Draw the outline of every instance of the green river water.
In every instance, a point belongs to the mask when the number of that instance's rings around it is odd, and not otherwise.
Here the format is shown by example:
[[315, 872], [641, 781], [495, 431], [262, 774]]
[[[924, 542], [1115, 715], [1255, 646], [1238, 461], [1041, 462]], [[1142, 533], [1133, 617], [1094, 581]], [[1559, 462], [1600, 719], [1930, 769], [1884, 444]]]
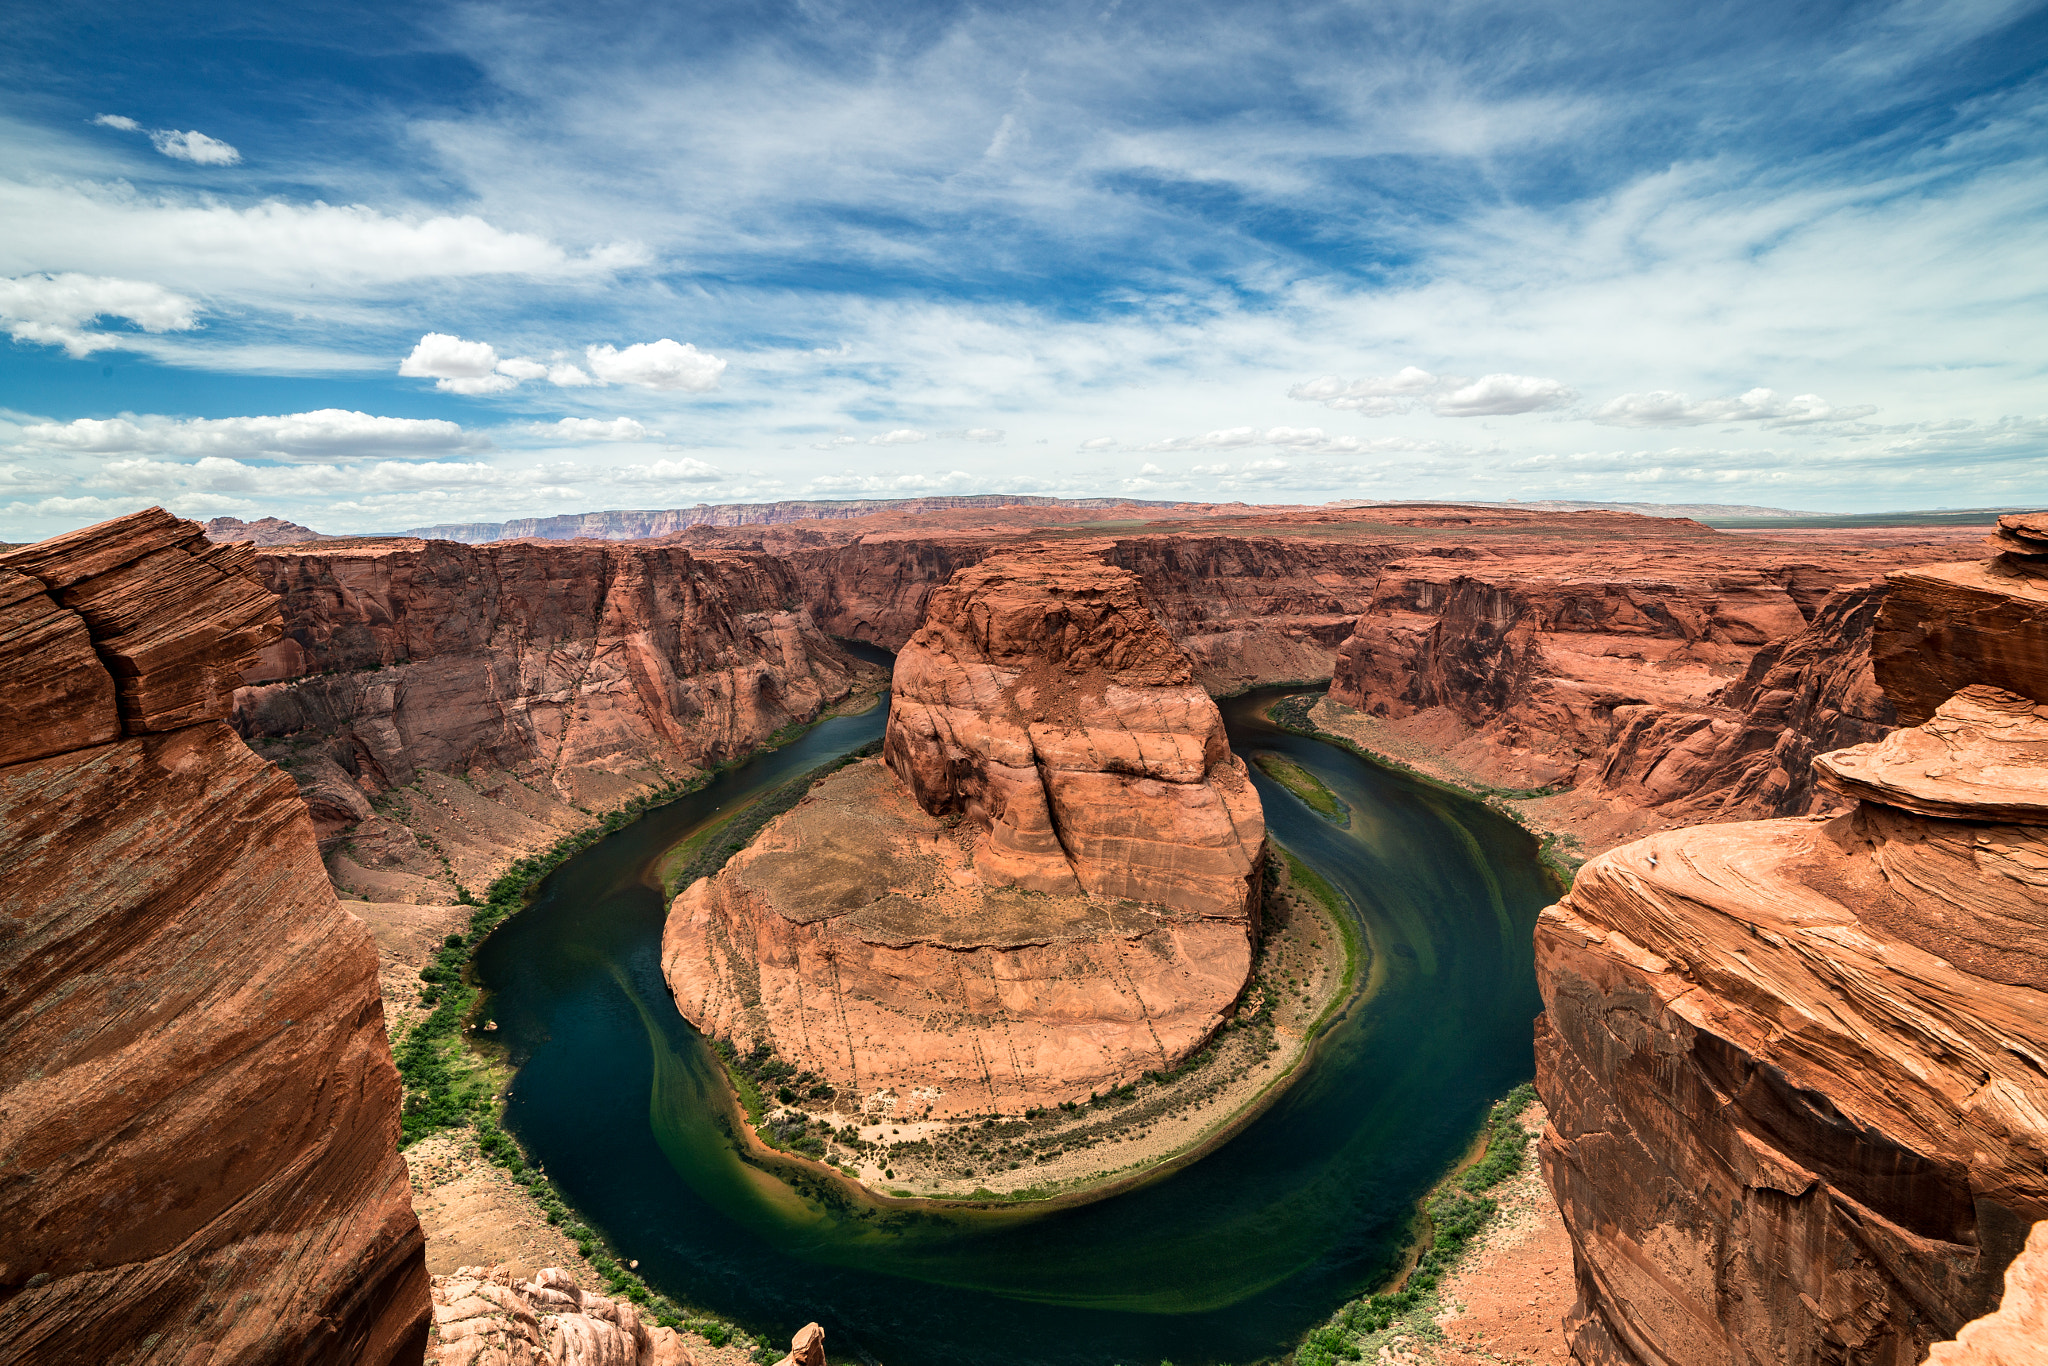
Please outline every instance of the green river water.
[[1334, 1019], [1299, 1078], [1258, 1118], [1203, 1159], [1122, 1194], [1074, 1207], [915, 1212], [875, 1208], [830, 1182], [798, 1189], [738, 1158], [716, 1056], [675, 1011], [657, 968], [663, 907], [654, 869], [665, 852], [765, 791], [881, 734], [887, 709], [827, 722], [631, 825], [565, 865], [479, 951], [476, 968], [517, 1069], [506, 1120], [566, 1197], [657, 1288], [783, 1340], [807, 1319], [824, 1323], [832, 1356], [900, 1366], [1119, 1366], [1251, 1362], [1280, 1355], [1342, 1301], [1374, 1287], [1397, 1265], [1416, 1201], [1467, 1145], [1490, 1102], [1533, 1073], [1531, 1023], [1538, 1009], [1529, 942], [1536, 912], [1554, 892], [1527, 832], [1475, 802], [1271, 726], [1259, 714], [1277, 692], [1221, 702], [1235, 748], [1279, 752], [1310, 771], [1351, 808], [1348, 828], [1329, 821], [1254, 770], [1272, 834], [1347, 897], [1386, 973], [1378, 991]]

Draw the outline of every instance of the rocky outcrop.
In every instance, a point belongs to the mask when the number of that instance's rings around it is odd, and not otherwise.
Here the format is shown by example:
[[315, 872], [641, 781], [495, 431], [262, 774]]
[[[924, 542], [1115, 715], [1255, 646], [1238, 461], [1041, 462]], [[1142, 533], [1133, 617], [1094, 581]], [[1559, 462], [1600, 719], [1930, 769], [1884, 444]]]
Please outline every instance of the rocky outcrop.
[[225, 723], [234, 681], [280, 628], [275, 600], [249, 575], [247, 548], [209, 545], [197, 526], [154, 509], [0, 556], [0, 669], [13, 710], [0, 781], [0, 1227], [0, 1363], [129, 1360], [139, 1348], [160, 1361], [390, 1363], [418, 1361], [427, 1325], [427, 1274], [397, 1143], [399, 1089], [378, 1006], [377, 955], [364, 926], [339, 907], [324, 875], [309, 818], [290, 779], [251, 753]]
[[433, 1327], [427, 1355], [428, 1366], [695, 1366], [695, 1359], [676, 1330], [644, 1322], [632, 1301], [584, 1292], [568, 1272], [552, 1267], [539, 1270], [530, 1282], [518, 1278], [502, 1267], [462, 1267], [453, 1274], [432, 1279]]
[[[1901, 715], [1913, 716], [1931, 679], [1965, 679], [1918, 727], [1819, 758], [1817, 779], [1857, 805], [1843, 816], [1718, 825], [1656, 835], [1587, 863], [1564, 902], [1543, 912], [1537, 932], [1538, 975], [1547, 1008], [1538, 1028], [1538, 1084], [1553, 1119], [1542, 1146], [1545, 1169], [1574, 1239], [1580, 1301], [1568, 1323], [1576, 1359], [1605, 1366], [1705, 1366], [1748, 1361], [1910, 1363], [1994, 1306], [2028, 1224], [2048, 1214], [2048, 798], [2042, 712], [2006, 680], [2023, 680], [2048, 631], [2025, 611], [2034, 587], [1978, 566], [1937, 566], [1894, 575], [1877, 630], [1878, 676]], [[1900, 587], [1969, 608], [1919, 622], [1905, 620]], [[2013, 590], [2003, 606], [1989, 599], [1998, 582]]]
[[697, 1026], [746, 1050], [763, 1045], [871, 1109], [907, 1118], [1009, 1113], [1084, 1098], [1186, 1058], [1223, 1024], [1249, 976], [1264, 847], [1263, 817], [1242, 765], [1227, 749], [1219, 714], [1140, 597], [1133, 577], [1084, 552], [1004, 554], [961, 571], [932, 597], [926, 623], [899, 656], [884, 763], [860, 762], [826, 779], [715, 876], [692, 885], [675, 901], [663, 940], [663, 968], [681, 1011]]
[[1330, 696], [1429, 740], [1487, 782], [1510, 788], [1568, 787], [1618, 808], [1655, 809], [1668, 820], [1735, 819], [1808, 812], [1827, 805], [1807, 766], [1816, 752], [1881, 736], [1898, 719], [1873, 678], [1869, 658], [1873, 627], [1888, 588], [1867, 580], [1894, 552], [1823, 553], [1805, 560], [1737, 543], [1641, 553], [1523, 552], [1389, 563], [1370, 606], [1340, 650]]
[[963, 821], [979, 833], [975, 861], [984, 880], [1051, 893], [1079, 892], [1242, 918], [1253, 903], [1264, 844], [1263, 817], [1241, 761], [1231, 754], [1217, 707], [1194, 681], [1192, 664], [1155, 619], [1132, 576], [1081, 550], [1002, 554], [958, 573], [930, 598], [924, 625], [898, 656], [884, 757], [927, 813]]
[[[597, 544], [460, 546], [439, 541], [330, 542], [258, 555], [256, 566], [284, 603], [285, 634], [248, 673], [235, 724], [251, 741], [296, 741], [295, 758], [323, 758], [369, 795], [412, 783], [422, 771], [510, 770], [556, 798], [582, 806], [606, 805], [750, 751], [783, 726], [810, 719], [874, 669], [843, 654], [819, 633], [801, 604], [799, 584], [780, 561], [754, 553]], [[337, 822], [354, 811], [348, 794], [311, 789]]]
[[272, 516], [248, 523], [234, 517], [217, 517], [206, 523], [204, 530], [208, 539], [217, 542], [246, 542], [265, 547], [295, 544], [330, 539], [300, 524]]
[[2008, 555], [1986, 561], [1926, 566], [1888, 575], [1886, 601], [1878, 622], [1872, 657], [1876, 678], [1895, 703], [1901, 720], [1911, 725], [1924, 721], [1955, 692], [1973, 683], [1989, 684], [2040, 701], [2048, 701], [2048, 579], [2021, 570]]

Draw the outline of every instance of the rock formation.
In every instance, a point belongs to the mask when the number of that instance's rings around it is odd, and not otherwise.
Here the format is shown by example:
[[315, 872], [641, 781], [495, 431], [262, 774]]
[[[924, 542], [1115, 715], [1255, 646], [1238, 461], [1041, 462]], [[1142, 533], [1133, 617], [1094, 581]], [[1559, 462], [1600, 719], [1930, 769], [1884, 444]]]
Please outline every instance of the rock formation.
[[[603, 544], [467, 546], [393, 539], [330, 542], [257, 556], [266, 583], [284, 599], [286, 633], [250, 672], [236, 711], [236, 726], [251, 740], [303, 740], [301, 759], [323, 758], [367, 795], [412, 783], [419, 773], [503, 768], [579, 806], [605, 804], [747, 752], [793, 721], [808, 720], [873, 668], [846, 657], [814, 628], [787, 566], [762, 554]], [[349, 796], [337, 790], [323, 800], [339, 822], [348, 819]]]
[[206, 523], [204, 530], [208, 539], [217, 542], [246, 542], [265, 547], [296, 544], [330, 539], [300, 524], [272, 516], [248, 523], [234, 517], [217, 517]]
[[1371, 605], [1341, 647], [1331, 699], [1393, 721], [1457, 758], [1485, 780], [1509, 788], [1573, 787], [1590, 800], [1690, 821], [1807, 813], [1827, 806], [1807, 767], [1817, 752], [1882, 736], [1898, 719], [1871, 673], [1870, 640], [1887, 587], [1867, 582], [1874, 565], [1861, 553], [1837, 552], [1796, 558], [1735, 544], [1588, 556], [1572, 551], [1399, 561], [1386, 566]]
[[1720, 825], [1654, 835], [1588, 863], [1564, 901], [1544, 912], [1537, 931], [1538, 975], [1547, 1008], [1538, 1029], [1538, 1084], [1552, 1116], [1542, 1159], [1575, 1243], [1580, 1301], [1568, 1323], [1577, 1360], [1602, 1366], [1847, 1361], [1906, 1366], [1993, 1306], [2028, 1223], [2048, 1216], [2048, 712], [2042, 709], [2048, 630], [2040, 582], [2005, 561], [1907, 570], [1890, 577], [1873, 644], [1877, 678], [1900, 716], [1923, 724], [1817, 759], [1817, 780], [1857, 806], [1840, 816]]
[[429, 1366], [695, 1366], [695, 1359], [676, 1330], [644, 1322], [632, 1301], [581, 1291], [572, 1275], [553, 1266], [538, 1271], [531, 1281], [520, 1280], [502, 1267], [461, 1267], [452, 1275], [433, 1278], [433, 1327], [426, 1359]]
[[1965, 1326], [1953, 1341], [1935, 1344], [1924, 1366], [2036, 1366], [2048, 1352], [2048, 1221], [2036, 1224], [2021, 1255], [2007, 1268], [2000, 1305], [1994, 1312]]
[[198, 526], [153, 509], [0, 556], [0, 664], [11, 720], [0, 747], [0, 1185], [0, 1363], [129, 1360], [143, 1343], [151, 1360], [212, 1363], [414, 1363], [427, 1328], [427, 1274], [397, 1142], [399, 1089], [378, 1007], [377, 956], [366, 929], [337, 905], [293, 782], [249, 751], [224, 721], [239, 673], [280, 630], [276, 601], [252, 576], [248, 547], [209, 545]]
[[1078, 892], [1241, 918], [1254, 900], [1264, 839], [1263, 817], [1241, 761], [1231, 754], [1216, 705], [1194, 682], [1191, 663], [1154, 618], [1132, 575], [1083, 552], [1042, 552], [998, 556], [957, 574], [930, 598], [924, 625], [898, 656], [884, 758], [928, 814], [961, 819], [978, 833], [974, 862], [984, 881], [1050, 893]]
[[926, 623], [898, 659], [885, 763], [861, 762], [827, 779], [716, 875], [678, 897], [664, 934], [663, 967], [682, 1012], [701, 1028], [744, 1049], [766, 1043], [787, 1062], [896, 1113], [950, 1117], [1075, 1100], [1185, 1058], [1220, 1026], [1249, 977], [1264, 841], [1263, 817], [1242, 765], [1228, 751], [1216, 706], [1193, 684], [1190, 665], [1148, 611], [1131, 576], [1085, 553], [1000, 555], [961, 572], [932, 598]]

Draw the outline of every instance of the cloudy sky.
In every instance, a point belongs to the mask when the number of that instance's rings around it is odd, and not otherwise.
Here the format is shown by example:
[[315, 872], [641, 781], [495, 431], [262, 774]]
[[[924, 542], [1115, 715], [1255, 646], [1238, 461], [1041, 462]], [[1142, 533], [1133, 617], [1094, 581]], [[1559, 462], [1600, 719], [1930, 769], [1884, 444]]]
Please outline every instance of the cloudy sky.
[[1349, 497], [1610, 498], [1855, 510], [2048, 502], [2048, 6], [1981, 0], [1826, 3], [1138, 3], [1036, 4], [618, 3], [242, 5], [12, 6], [0, 27], [0, 539], [28, 539], [158, 501], [190, 516], [283, 514], [329, 532], [693, 502], [996, 491], [1297, 503]]

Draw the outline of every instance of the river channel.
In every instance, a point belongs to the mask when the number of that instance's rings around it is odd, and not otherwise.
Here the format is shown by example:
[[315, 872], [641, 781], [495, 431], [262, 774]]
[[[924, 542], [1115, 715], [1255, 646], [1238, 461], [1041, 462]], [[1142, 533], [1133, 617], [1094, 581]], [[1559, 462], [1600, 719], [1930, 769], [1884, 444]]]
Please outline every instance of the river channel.
[[1531, 1022], [1539, 1008], [1529, 942], [1536, 912], [1554, 892], [1526, 832], [1475, 802], [1365, 762], [1337, 747], [1278, 731], [1259, 715], [1280, 694], [1267, 691], [1221, 703], [1234, 748], [1279, 752], [1314, 773], [1352, 809], [1348, 828], [1329, 821], [1254, 770], [1271, 833], [1348, 897], [1386, 971], [1377, 991], [1332, 1022], [1300, 1077], [1257, 1120], [1200, 1160], [1133, 1190], [1077, 1207], [915, 1213], [809, 1198], [738, 1158], [724, 1125], [723, 1081], [714, 1054], [675, 1011], [657, 967], [663, 908], [654, 869], [665, 852], [766, 790], [881, 735], [887, 708], [822, 723], [794, 743], [727, 772], [702, 791], [657, 810], [566, 864], [480, 949], [476, 967], [517, 1068], [506, 1120], [568, 1199], [654, 1287], [784, 1341], [807, 1319], [823, 1323], [832, 1354], [900, 1366], [1134, 1366], [1242, 1363], [1279, 1356], [1342, 1301], [1374, 1287], [1397, 1264], [1414, 1203], [1467, 1144], [1490, 1101], [1533, 1074]]

